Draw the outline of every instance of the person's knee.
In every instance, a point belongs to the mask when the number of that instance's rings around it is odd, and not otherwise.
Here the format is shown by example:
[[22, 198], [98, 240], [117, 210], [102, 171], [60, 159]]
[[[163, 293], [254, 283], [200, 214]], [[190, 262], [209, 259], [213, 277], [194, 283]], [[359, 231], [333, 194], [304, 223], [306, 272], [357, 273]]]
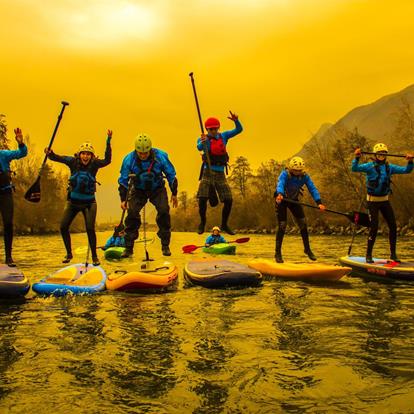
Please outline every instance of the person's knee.
[[283, 231], [281, 232], [285, 232], [287, 227], [287, 221], [280, 221], [278, 225], [278, 230]]

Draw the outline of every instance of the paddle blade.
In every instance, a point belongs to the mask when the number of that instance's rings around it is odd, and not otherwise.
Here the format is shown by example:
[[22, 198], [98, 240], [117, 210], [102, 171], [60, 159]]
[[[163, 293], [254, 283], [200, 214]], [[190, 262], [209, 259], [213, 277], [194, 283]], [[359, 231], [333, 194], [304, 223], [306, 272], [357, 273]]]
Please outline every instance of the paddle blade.
[[36, 203], [40, 202], [41, 196], [40, 181], [40, 177], [39, 175], [36, 181], [27, 191], [24, 196], [25, 199], [30, 202]]
[[219, 203], [219, 201], [217, 193], [214, 185], [210, 185], [209, 188], [209, 203], [211, 207], [214, 207], [218, 205]]
[[370, 219], [368, 214], [366, 213], [354, 211], [351, 213], [350, 214], [350, 220], [355, 224], [365, 227], [370, 227], [371, 224]]
[[246, 238], [240, 238], [235, 240], [234, 242], [237, 243], [245, 243], [249, 241], [251, 239], [248, 237], [244, 237]]
[[200, 247], [201, 246], [191, 245], [185, 245], [187, 246], [183, 246], [182, 249], [183, 253], [191, 253], [196, 250], [196, 249]]

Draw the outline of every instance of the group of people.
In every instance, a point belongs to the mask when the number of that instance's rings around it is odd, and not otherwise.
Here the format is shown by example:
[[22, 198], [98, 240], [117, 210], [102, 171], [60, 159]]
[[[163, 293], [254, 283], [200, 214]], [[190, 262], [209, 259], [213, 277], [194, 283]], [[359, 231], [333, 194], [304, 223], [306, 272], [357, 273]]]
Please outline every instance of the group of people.
[[[127, 212], [126, 221], [115, 228], [114, 236], [106, 243], [105, 248], [116, 245], [125, 247], [122, 257], [133, 255], [134, 243], [138, 237], [141, 224], [140, 213], [148, 201], [154, 205], [157, 211], [156, 221], [163, 255], [170, 256], [171, 223], [170, 218], [170, 205], [177, 207], [178, 182], [175, 169], [166, 152], [153, 147], [151, 137], [143, 132], [136, 137], [133, 150], [124, 157], [118, 182], [121, 209]], [[99, 265], [95, 227], [97, 208], [95, 197], [98, 171], [111, 163], [111, 148], [112, 130], [107, 130], [105, 157], [99, 160], [92, 144], [88, 142], [82, 143], [74, 157], [57, 155], [50, 149], [44, 150], [49, 159], [67, 165], [70, 171], [67, 201], [63, 214], [60, 229], [66, 251], [63, 263], [69, 263], [73, 257], [70, 234], [70, 225], [79, 212], [83, 214], [93, 265]], [[220, 235], [221, 230], [233, 236], [234, 232], [228, 224], [232, 206], [232, 192], [226, 178], [229, 156], [227, 150], [229, 139], [241, 133], [243, 129], [237, 115], [230, 111], [229, 119], [234, 122], [235, 128], [229, 131], [220, 132], [220, 120], [212, 117], [205, 121], [206, 134], [202, 134], [197, 141], [197, 149], [203, 153], [199, 187], [197, 194], [200, 222], [197, 233], [202, 234], [205, 230], [208, 203], [215, 205], [211, 200], [218, 198], [223, 205], [221, 227], [215, 226], [206, 242], [206, 246], [227, 241]], [[393, 261], [399, 261], [396, 251], [397, 230], [395, 217], [389, 199], [392, 174], [407, 174], [413, 170], [413, 155], [407, 153], [408, 164], [404, 167], [387, 163], [388, 147], [379, 142], [373, 149], [374, 157], [371, 162], [360, 164], [361, 149], [357, 147], [351, 169], [366, 174], [367, 206], [371, 222], [366, 253], [366, 261], [372, 264], [372, 253], [378, 229], [378, 217], [380, 211], [389, 227], [390, 257]], [[300, 230], [305, 254], [312, 260], [317, 260], [311, 249], [304, 210], [298, 202], [305, 185], [322, 213], [326, 208], [315, 185], [306, 171], [304, 160], [300, 157], [293, 157], [279, 176], [274, 194], [277, 222], [275, 261], [283, 264], [282, 245], [287, 225], [287, 209], [291, 212]], [[28, 151], [23, 141], [22, 131], [16, 127], [15, 132], [18, 150], [0, 150], [0, 207], [3, 221], [6, 264], [15, 266], [12, 256], [13, 226], [13, 200], [10, 162], [26, 156]], [[167, 182], [172, 195], [169, 201], [165, 181]]]

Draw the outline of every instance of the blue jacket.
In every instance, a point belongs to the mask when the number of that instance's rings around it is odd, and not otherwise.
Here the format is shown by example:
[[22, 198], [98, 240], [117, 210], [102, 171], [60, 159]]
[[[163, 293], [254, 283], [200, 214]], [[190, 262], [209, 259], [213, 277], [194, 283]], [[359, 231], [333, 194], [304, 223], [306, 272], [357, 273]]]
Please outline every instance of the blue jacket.
[[[229, 139], [237, 135], [243, 131], [243, 128], [239, 120], [235, 120], [235, 129], [229, 131], [225, 131], [216, 135], [215, 137], [208, 135], [211, 139], [219, 139], [221, 134], [225, 147], [227, 144]], [[212, 165], [211, 168], [213, 171], [224, 172], [226, 166], [222, 166]], [[200, 151], [204, 151], [204, 148], [200, 137], [197, 141], [197, 149]], [[210, 143], [208, 139], [206, 142], [208, 150], [210, 150]], [[208, 168], [208, 166], [204, 164], [204, 168]]]
[[312, 197], [317, 204], [321, 204], [321, 198], [319, 193], [316, 187], [308, 174], [304, 174], [300, 176], [295, 176], [289, 173], [287, 169], [284, 169], [279, 176], [276, 188], [274, 195], [281, 194], [285, 197], [297, 200], [301, 192], [302, 187], [306, 185]]
[[[75, 202], [90, 203], [95, 202], [96, 180], [96, 175], [99, 169], [104, 167], [110, 164], [112, 152], [111, 149], [110, 140], [108, 137], [106, 147], [105, 156], [104, 160], [93, 157], [87, 165], [84, 165], [80, 162], [78, 157], [68, 156], [61, 156], [52, 152], [47, 156], [50, 160], [67, 165], [70, 169], [71, 176], [69, 180], [70, 187], [69, 185], [68, 199]], [[86, 186], [88, 188], [84, 191], [78, 189], [76, 184], [80, 178], [82, 174], [87, 181]]]
[[210, 235], [206, 240], [205, 244], [207, 245], [211, 245], [221, 243], [226, 243], [226, 241], [223, 236], [219, 235]]
[[117, 237], [111, 236], [107, 241], [103, 249], [104, 250], [105, 250], [111, 247], [124, 247], [125, 245], [125, 241], [124, 237]]
[[[0, 171], [6, 173], [10, 173], [10, 161], [15, 160], [22, 158], [26, 156], [28, 151], [27, 146], [23, 143], [19, 145], [17, 150], [0, 150]], [[0, 190], [4, 191], [12, 189], [12, 183], [2, 186], [0, 186]]]
[[122, 201], [126, 200], [128, 185], [128, 178], [129, 174], [136, 174], [135, 184], [135, 188], [144, 191], [146, 190], [144, 179], [139, 179], [139, 176], [143, 177], [144, 175], [148, 174], [148, 169], [152, 166], [150, 171], [153, 175], [151, 182], [151, 189], [146, 191], [153, 192], [164, 186], [164, 174], [168, 182], [170, 188], [173, 195], [177, 195], [178, 187], [175, 168], [169, 159], [167, 153], [158, 149], [152, 148], [153, 156], [144, 161], [139, 160], [138, 156], [135, 151], [133, 151], [126, 155], [123, 161], [118, 182], [120, 186], [119, 189]]
[[407, 174], [412, 172], [413, 168], [413, 161], [409, 161], [406, 166], [399, 166], [394, 164], [378, 163], [374, 161], [366, 163], [359, 164], [359, 157], [352, 160], [352, 172], [362, 172], [366, 174], [366, 185], [368, 194], [376, 196], [383, 196], [387, 195], [391, 192], [390, 183], [391, 185], [390, 179], [393, 174]]

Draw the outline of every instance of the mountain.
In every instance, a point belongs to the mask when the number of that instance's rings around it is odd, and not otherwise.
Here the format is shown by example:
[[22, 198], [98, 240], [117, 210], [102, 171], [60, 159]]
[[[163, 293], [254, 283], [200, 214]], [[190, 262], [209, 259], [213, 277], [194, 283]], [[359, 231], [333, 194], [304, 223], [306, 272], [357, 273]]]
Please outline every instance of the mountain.
[[342, 140], [349, 138], [349, 134], [356, 133], [366, 138], [369, 146], [366, 150], [369, 150], [372, 145], [377, 142], [383, 142], [387, 144], [392, 152], [399, 151], [405, 152], [409, 149], [414, 149], [414, 85], [411, 85], [406, 88], [398, 92], [383, 97], [372, 103], [354, 108], [334, 124], [323, 124], [319, 130], [304, 146], [296, 155], [306, 158], [314, 153], [315, 148], [322, 151], [339, 139]]

